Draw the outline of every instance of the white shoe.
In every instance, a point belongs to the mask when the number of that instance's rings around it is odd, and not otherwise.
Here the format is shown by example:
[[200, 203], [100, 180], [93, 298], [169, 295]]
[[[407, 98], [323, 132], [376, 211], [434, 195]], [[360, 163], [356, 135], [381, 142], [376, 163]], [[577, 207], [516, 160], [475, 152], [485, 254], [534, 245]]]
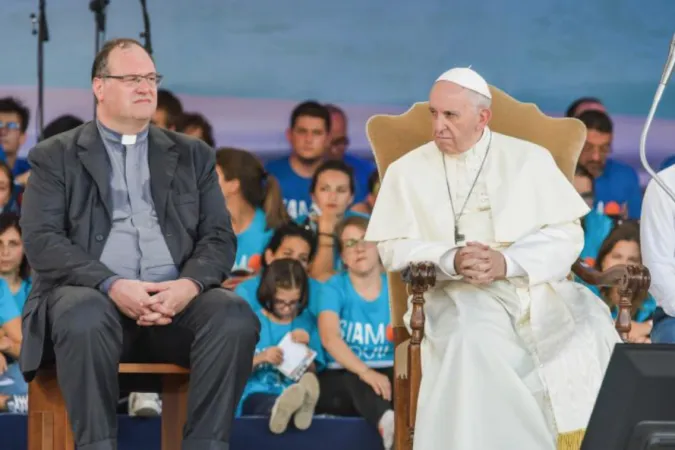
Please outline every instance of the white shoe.
[[395, 434], [395, 429], [394, 410], [387, 410], [382, 416], [379, 423], [378, 430], [382, 436], [384, 449], [387, 450], [391, 450], [393, 446]]
[[297, 383], [305, 389], [304, 401], [294, 416], [294, 424], [297, 429], [302, 430], [308, 429], [311, 425], [316, 405], [317, 404], [320, 392], [319, 382], [315, 374], [310, 372], [306, 372]]
[[160, 416], [162, 411], [161, 405], [161, 401], [158, 394], [154, 393], [131, 393], [129, 396], [129, 416], [150, 417]]
[[305, 397], [305, 390], [303, 386], [296, 383], [286, 388], [276, 400], [271, 412], [269, 423], [269, 428], [272, 433], [277, 434], [281, 434], [286, 430], [290, 420], [296, 412], [303, 404]]

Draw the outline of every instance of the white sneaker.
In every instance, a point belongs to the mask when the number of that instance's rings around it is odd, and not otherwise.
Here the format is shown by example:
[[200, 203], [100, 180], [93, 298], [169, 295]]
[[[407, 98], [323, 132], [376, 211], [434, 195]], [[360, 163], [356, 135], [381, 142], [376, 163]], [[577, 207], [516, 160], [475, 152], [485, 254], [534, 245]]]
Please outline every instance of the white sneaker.
[[391, 450], [393, 446], [395, 434], [395, 429], [394, 410], [387, 410], [382, 416], [379, 422], [378, 430], [382, 436], [384, 449], [387, 450]]
[[8, 412], [16, 414], [27, 414], [28, 410], [28, 395], [13, 395], [6, 401], [6, 407]]
[[314, 373], [306, 372], [297, 383], [305, 389], [305, 395], [304, 400], [301, 406], [294, 415], [294, 424], [297, 429], [302, 430], [308, 429], [311, 425], [315, 409], [320, 393], [319, 381]]
[[276, 434], [280, 434], [286, 431], [289, 422], [292, 417], [302, 406], [305, 398], [305, 390], [303, 386], [296, 383], [286, 388], [276, 400], [271, 412], [269, 423], [269, 428], [272, 433]]
[[160, 416], [162, 411], [161, 402], [158, 394], [154, 393], [131, 393], [129, 396], [129, 416], [150, 417]]

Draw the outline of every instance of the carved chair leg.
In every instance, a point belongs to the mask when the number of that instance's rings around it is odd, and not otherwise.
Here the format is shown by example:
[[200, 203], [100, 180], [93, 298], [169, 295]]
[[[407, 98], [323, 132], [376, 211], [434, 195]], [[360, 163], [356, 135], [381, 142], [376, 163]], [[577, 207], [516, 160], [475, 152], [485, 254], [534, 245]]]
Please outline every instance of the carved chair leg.
[[163, 386], [162, 397], [161, 440], [162, 438], [161, 450], [180, 450], [182, 445], [183, 431], [187, 416], [188, 376], [184, 374], [177, 374], [173, 375], [163, 375], [162, 382]]
[[74, 450], [74, 441], [71, 426], [69, 422], [64, 400], [57, 382], [55, 369], [44, 369], [39, 371], [35, 378], [29, 385], [28, 432], [28, 450]]
[[410, 438], [412, 431], [408, 425], [409, 415], [408, 401], [409, 399], [409, 379], [402, 377], [396, 377], [394, 381], [394, 394], [395, 422], [395, 450], [412, 450], [412, 442]]

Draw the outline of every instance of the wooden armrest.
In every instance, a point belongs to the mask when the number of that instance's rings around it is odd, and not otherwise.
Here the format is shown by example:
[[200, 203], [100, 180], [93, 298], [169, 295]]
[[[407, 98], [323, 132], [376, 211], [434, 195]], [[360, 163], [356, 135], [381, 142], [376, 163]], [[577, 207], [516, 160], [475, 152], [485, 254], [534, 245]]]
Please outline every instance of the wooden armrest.
[[[421, 362], [421, 343], [423, 339], [425, 319], [424, 308], [424, 294], [436, 284], [436, 266], [430, 262], [411, 263], [408, 268], [402, 272], [403, 281], [410, 286], [412, 291], [412, 309], [410, 322], [411, 336], [407, 346], [407, 363], [403, 369], [406, 373], [409, 381], [407, 421], [411, 443], [415, 422], [418, 398], [422, 375]], [[406, 347], [401, 345], [397, 350], [396, 356], [400, 356]]]
[[631, 328], [632, 314], [632, 303], [642, 296], [645, 295], [649, 288], [651, 281], [650, 273], [647, 267], [640, 265], [618, 265], [601, 272], [590, 267], [584, 264], [581, 260], [577, 260], [572, 268], [574, 274], [589, 285], [600, 287], [614, 287], [618, 288], [620, 299], [616, 327], [623, 340], [627, 340]]

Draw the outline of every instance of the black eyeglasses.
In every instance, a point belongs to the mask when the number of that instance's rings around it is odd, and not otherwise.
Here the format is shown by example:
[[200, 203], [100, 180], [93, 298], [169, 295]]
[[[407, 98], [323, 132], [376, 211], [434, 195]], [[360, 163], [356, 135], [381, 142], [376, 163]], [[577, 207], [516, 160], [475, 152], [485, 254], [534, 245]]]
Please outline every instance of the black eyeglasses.
[[300, 302], [296, 301], [288, 301], [280, 299], [276, 299], [272, 302], [276, 305], [282, 305], [292, 309], [294, 309], [298, 308]]
[[137, 74], [119, 75], [100, 75], [99, 78], [106, 79], [112, 79], [119, 80], [126, 85], [135, 86], [139, 85], [143, 81], [141, 80], [146, 80], [151, 86], [158, 87], [161, 83], [164, 77], [160, 74], [154, 73], [153, 74], [141, 75]]

